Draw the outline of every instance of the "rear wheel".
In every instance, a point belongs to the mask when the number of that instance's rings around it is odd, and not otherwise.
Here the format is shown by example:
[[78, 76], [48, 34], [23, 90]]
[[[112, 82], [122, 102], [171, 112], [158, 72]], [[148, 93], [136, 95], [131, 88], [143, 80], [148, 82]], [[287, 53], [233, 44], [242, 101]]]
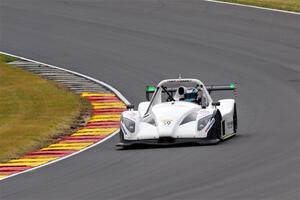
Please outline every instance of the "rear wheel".
[[237, 119], [237, 111], [236, 104], [234, 104], [234, 108], [233, 119], [233, 128], [235, 134], [237, 131], [238, 124]]

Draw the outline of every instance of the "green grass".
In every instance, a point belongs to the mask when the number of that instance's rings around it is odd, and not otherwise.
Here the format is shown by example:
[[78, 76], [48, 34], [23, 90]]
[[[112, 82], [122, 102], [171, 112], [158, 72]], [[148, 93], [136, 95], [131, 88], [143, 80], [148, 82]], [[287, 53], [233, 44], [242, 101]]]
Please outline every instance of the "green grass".
[[220, 0], [222, 1], [236, 3], [252, 5], [263, 7], [278, 9], [283, 10], [298, 12], [300, 12], [300, 0]]
[[87, 107], [86, 102], [77, 95], [70, 92], [62, 88], [47, 80], [43, 79], [38, 76], [0, 61], [0, 163], [9, 159], [18, 157], [26, 153], [46, 146], [54, 142], [56, 138], [63, 134], [71, 134], [70, 127], [77, 123], [80, 115]]
[[17, 60], [17, 58], [10, 56], [2, 54], [0, 54], [0, 63], [1, 61], [5, 63], [12, 62]]

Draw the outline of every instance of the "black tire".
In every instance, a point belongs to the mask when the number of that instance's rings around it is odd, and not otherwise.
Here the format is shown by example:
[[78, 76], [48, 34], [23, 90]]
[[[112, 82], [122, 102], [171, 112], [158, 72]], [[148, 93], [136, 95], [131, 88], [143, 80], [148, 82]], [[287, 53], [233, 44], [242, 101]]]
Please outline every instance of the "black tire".
[[234, 108], [233, 119], [233, 128], [235, 134], [237, 131], [238, 124], [237, 117], [237, 111], [236, 104], [234, 104]]
[[123, 142], [124, 140], [124, 132], [123, 134], [121, 127], [119, 133], [120, 142]]
[[209, 139], [220, 139], [221, 141], [222, 122], [222, 118], [221, 114], [219, 110], [217, 110], [214, 115], [215, 122], [213, 126], [209, 131], [207, 137]]

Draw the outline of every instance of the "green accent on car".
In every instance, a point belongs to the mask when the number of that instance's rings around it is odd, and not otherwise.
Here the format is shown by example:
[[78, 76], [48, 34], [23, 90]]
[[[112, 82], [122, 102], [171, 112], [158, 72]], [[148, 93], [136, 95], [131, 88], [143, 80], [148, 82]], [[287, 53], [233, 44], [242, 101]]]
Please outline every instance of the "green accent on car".
[[229, 87], [232, 89], [235, 89], [235, 83], [230, 83]]
[[154, 92], [156, 88], [155, 86], [146, 86], [146, 91], [149, 92]]

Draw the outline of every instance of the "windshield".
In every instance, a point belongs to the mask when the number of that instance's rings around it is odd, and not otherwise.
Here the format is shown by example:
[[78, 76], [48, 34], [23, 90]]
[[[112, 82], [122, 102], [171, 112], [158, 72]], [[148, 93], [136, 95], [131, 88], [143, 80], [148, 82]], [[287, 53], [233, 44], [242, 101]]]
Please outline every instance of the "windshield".
[[184, 101], [197, 103], [197, 99], [198, 101], [200, 97], [201, 99], [202, 90], [199, 85], [195, 85], [194, 87], [187, 87], [183, 85], [179, 85], [181, 86], [169, 88], [165, 86], [161, 86], [161, 102], [180, 101]]
[[203, 107], [207, 107], [212, 100], [211, 99], [207, 91], [201, 81], [200, 81], [196, 79], [169, 79], [163, 81], [159, 83], [155, 92], [151, 99], [151, 101], [146, 113], [150, 110], [151, 107], [157, 104], [167, 102], [182, 101], [194, 103], [202, 106]]

